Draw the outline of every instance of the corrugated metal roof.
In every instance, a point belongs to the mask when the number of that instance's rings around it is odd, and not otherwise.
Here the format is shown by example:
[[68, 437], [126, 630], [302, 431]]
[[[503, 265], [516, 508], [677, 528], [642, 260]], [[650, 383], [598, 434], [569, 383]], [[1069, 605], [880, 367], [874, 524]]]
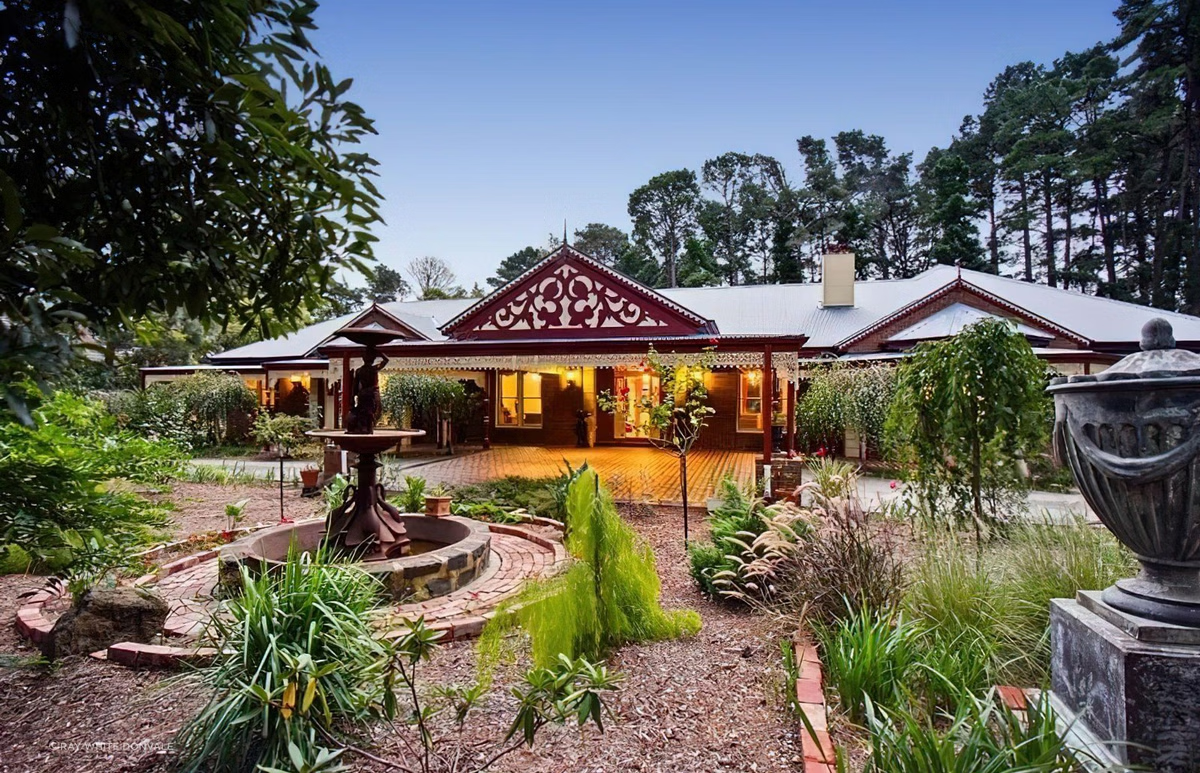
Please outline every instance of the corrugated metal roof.
[[[218, 364], [225, 361], [246, 359], [269, 360], [302, 358], [314, 352], [317, 347], [333, 337], [335, 332], [363, 313], [359, 311], [314, 324], [282, 337], [258, 342], [210, 356], [208, 360]], [[476, 298], [422, 301], [402, 301], [380, 304], [388, 312], [431, 340], [445, 340], [445, 336], [438, 330], [440, 325], [474, 303]]]
[[[829, 348], [955, 281], [959, 274], [954, 266], [937, 266], [915, 277], [902, 280], [872, 280], [856, 282], [854, 307], [823, 308], [821, 283], [662, 289], [661, 295], [701, 317], [715, 321], [721, 336], [808, 336], [807, 348]], [[963, 269], [963, 281], [1096, 344], [1137, 342], [1141, 326], [1152, 317], [1164, 317], [1172, 324], [1178, 341], [1200, 341], [1200, 318]], [[244, 359], [268, 360], [306, 357], [358, 314], [352, 314], [318, 323], [281, 338], [255, 343], [210, 357], [213, 363]], [[432, 341], [447, 340], [438, 328], [468, 309], [477, 299], [392, 302], [381, 306]]]
[[721, 335], [808, 335], [808, 348], [830, 347], [862, 328], [937, 289], [946, 283], [922, 275], [909, 280], [863, 281], [856, 283], [854, 307], [821, 307], [822, 289], [820, 283], [665, 289], [661, 293], [701, 315], [716, 321]]
[[[908, 342], [946, 338], [956, 335], [965, 328], [984, 319], [1004, 319], [1004, 317], [984, 311], [960, 302], [956, 302], [926, 317], [888, 338], [888, 342]], [[1054, 338], [1054, 334], [1017, 321], [1016, 330], [1026, 337], [1049, 339]]]
[[[1105, 343], [1139, 341], [1141, 326], [1154, 317], [1162, 317], [1172, 324], [1177, 341], [1200, 341], [1200, 318], [1134, 304], [983, 273], [963, 270], [964, 280], [1097, 343]], [[955, 271], [954, 267], [943, 266], [927, 271], [950, 277]]]

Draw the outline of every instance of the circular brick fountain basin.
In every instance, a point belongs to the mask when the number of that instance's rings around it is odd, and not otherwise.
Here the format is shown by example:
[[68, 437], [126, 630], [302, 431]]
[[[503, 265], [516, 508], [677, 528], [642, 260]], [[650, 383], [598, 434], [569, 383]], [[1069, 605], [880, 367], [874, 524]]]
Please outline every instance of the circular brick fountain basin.
[[[396, 558], [367, 559], [354, 564], [379, 579], [389, 596], [396, 601], [420, 601], [447, 594], [464, 587], [481, 574], [488, 564], [491, 552], [491, 534], [486, 524], [470, 519], [453, 516], [435, 517], [405, 513], [400, 517], [412, 542], [412, 554]], [[283, 565], [293, 543], [301, 551], [314, 551], [324, 537], [325, 521], [315, 520], [293, 524], [284, 524], [257, 532], [221, 548], [218, 556], [220, 586], [236, 588], [240, 583], [240, 566], [245, 566], [254, 574], [272, 570]]]

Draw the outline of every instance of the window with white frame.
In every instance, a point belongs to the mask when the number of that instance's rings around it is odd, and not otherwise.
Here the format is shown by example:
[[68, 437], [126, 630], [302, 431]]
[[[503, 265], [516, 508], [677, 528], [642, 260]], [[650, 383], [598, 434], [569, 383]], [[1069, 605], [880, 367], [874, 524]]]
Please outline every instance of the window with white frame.
[[508, 371], [499, 373], [499, 400], [497, 422], [498, 427], [541, 428], [543, 414], [541, 385], [542, 377], [540, 373], [516, 371]]

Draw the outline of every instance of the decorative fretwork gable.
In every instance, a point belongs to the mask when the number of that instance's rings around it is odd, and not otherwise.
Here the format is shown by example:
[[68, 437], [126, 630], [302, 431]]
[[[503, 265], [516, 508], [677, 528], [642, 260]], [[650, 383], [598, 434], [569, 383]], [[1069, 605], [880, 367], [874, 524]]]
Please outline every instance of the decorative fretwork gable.
[[565, 245], [525, 273], [467, 310], [442, 328], [443, 332], [455, 339], [543, 338], [596, 338], [642, 336], [674, 336], [716, 332], [715, 325], [653, 291]]

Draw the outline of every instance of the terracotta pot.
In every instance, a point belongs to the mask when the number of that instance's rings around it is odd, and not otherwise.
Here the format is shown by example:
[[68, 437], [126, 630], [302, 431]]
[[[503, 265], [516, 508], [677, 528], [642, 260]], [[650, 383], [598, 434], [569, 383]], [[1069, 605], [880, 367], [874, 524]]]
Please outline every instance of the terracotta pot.
[[425, 496], [425, 513], [427, 516], [438, 517], [450, 515], [451, 496]]
[[317, 484], [320, 474], [320, 469], [304, 469], [300, 471], [300, 475], [304, 488], [309, 489], [314, 488]]

